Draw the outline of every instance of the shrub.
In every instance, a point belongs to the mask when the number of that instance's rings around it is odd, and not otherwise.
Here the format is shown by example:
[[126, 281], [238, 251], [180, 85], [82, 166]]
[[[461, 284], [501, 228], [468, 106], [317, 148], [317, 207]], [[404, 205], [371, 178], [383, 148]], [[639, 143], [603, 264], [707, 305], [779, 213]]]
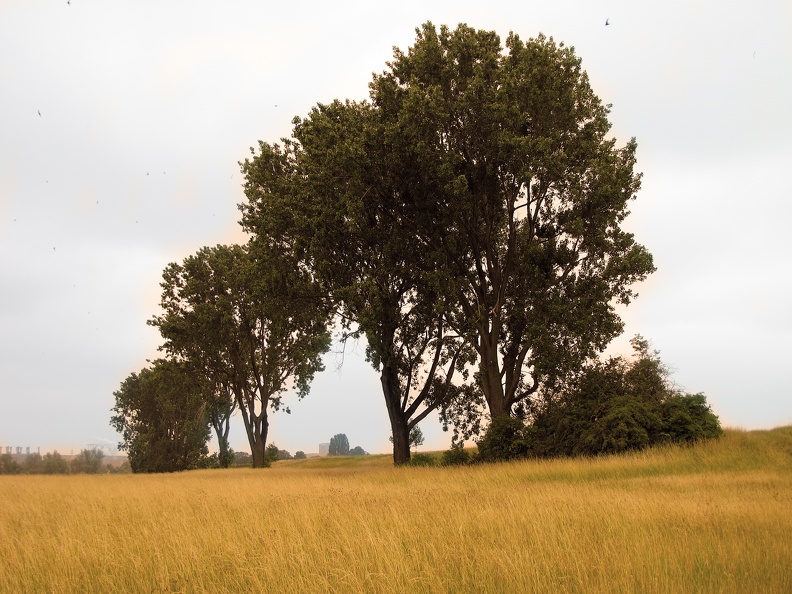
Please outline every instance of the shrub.
[[534, 455], [544, 457], [564, 455], [597, 455], [640, 449], [668, 441], [683, 443], [720, 436], [722, 432], [718, 418], [710, 409], [703, 394], [689, 395], [676, 390], [669, 379], [669, 372], [659, 359], [659, 352], [650, 350], [648, 342], [638, 335], [632, 342], [636, 355], [630, 360], [619, 357], [591, 363], [553, 392], [545, 394], [545, 400], [532, 411], [533, 422], [530, 440]]
[[234, 454], [233, 466], [252, 466], [252, 459], [251, 455], [247, 452], [243, 451], [235, 451]]
[[302, 451], [297, 451], [295, 454], [294, 458], [297, 459], [306, 459], [306, 454]]
[[11, 455], [7, 453], [0, 455], [0, 474], [18, 474], [22, 472], [22, 468], [15, 460]]
[[500, 416], [492, 420], [483, 438], [477, 442], [479, 453], [479, 460], [484, 461], [501, 461], [525, 458], [531, 454], [531, 446], [530, 431], [521, 420], [510, 416]]
[[[67, 474], [69, 471], [69, 466], [66, 460], [56, 451], [52, 453], [46, 453], [43, 458], [43, 472], [46, 474]], [[128, 465], [128, 462], [124, 463]]]
[[675, 394], [664, 401], [661, 408], [664, 433], [671, 441], [679, 443], [688, 443], [703, 439], [720, 437], [723, 433], [718, 417], [712, 411], [707, 403], [704, 395], [700, 393], [695, 395], [685, 394]]
[[436, 465], [436, 461], [435, 457], [428, 453], [416, 453], [411, 456], [410, 463], [413, 466], [432, 466]]
[[80, 453], [71, 460], [70, 467], [72, 473], [96, 474], [102, 470], [102, 463], [104, 456], [102, 450], [92, 449], [83, 449]]
[[604, 415], [595, 422], [590, 424], [581, 434], [579, 441], [573, 449], [573, 453], [589, 455], [621, 453], [625, 451], [645, 448], [657, 441], [657, 437], [661, 422], [659, 415], [646, 403], [639, 400], [625, 397], [612, 400]]
[[470, 464], [471, 460], [470, 453], [461, 446], [455, 446], [443, 453], [441, 461], [441, 465], [445, 466], [464, 465]]

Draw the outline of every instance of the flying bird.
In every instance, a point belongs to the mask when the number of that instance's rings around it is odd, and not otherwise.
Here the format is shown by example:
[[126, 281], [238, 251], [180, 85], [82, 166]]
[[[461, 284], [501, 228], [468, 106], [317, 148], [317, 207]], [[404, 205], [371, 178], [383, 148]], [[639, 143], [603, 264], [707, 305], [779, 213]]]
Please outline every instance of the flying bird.
[[41, 116], [40, 110], [37, 110], [37, 112], [39, 116], [40, 118]]
[[610, 22], [609, 24], [609, 18], [606, 18], [606, 21], [605, 26], [609, 26]]

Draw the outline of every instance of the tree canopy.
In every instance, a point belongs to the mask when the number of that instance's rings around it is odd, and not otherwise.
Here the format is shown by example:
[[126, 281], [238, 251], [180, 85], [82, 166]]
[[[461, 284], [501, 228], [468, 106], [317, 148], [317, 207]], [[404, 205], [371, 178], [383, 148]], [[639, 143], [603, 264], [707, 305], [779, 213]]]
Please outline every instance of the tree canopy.
[[348, 439], [345, 434], [336, 434], [331, 438], [328, 453], [331, 456], [345, 456], [350, 454], [350, 447]]
[[[386, 71], [372, 77], [369, 101], [318, 104], [305, 119], [295, 118], [292, 136], [280, 146], [261, 142], [253, 159], [244, 163], [247, 203], [241, 205], [243, 226], [257, 237], [275, 237], [286, 242], [329, 291], [348, 326], [366, 336], [371, 362], [379, 371], [394, 438], [394, 460], [409, 461], [409, 431], [433, 409], [459, 419], [469, 414], [482, 394], [492, 417], [518, 412], [539, 389], [599, 353], [623, 328], [614, 306], [631, 302], [634, 284], [654, 270], [651, 254], [620, 226], [640, 185], [640, 175], [634, 172], [636, 143], [632, 139], [621, 148], [609, 136], [608, 108], [595, 95], [573, 50], [542, 36], [525, 42], [511, 33], [504, 49], [497, 34], [461, 25], [454, 31], [427, 23], [417, 30], [416, 43], [405, 52], [396, 49]], [[466, 381], [471, 364], [476, 366], [475, 382]]]
[[269, 423], [268, 409], [280, 409], [284, 392], [293, 388], [299, 397], [306, 395], [313, 375], [323, 368], [321, 356], [329, 347], [329, 310], [315, 290], [310, 276], [296, 265], [288, 252], [272, 238], [263, 238], [254, 244], [203, 248], [180, 264], [171, 263], [163, 273], [161, 308], [165, 312], [148, 322], [157, 327], [165, 340], [164, 349], [172, 355], [188, 360], [201, 369], [212, 385], [229, 391], [241, 411], [255, 467], [266, 465], [265, 447]]
[[292, 139], [284, 141], [283, 147], [262, 142], [251, 160], [244, 161], [246, 203], [241, 205], [243, 226], [257, 238], [275, 238], [293, 248], [303, 266], [310, 269], [333, 300], [343, 326], [352, 335], [365, 335], [368, 359], [379, 372], [394, 439], [394, 459], [398, 464], [409, 460], [409, 431], [432, 411], [445, 405], [457, 395], [450, 382], [464, 363], [464, 342], [448, 332], [446, 298], [429, 279], [430, 272], [436, 268], [413, 241], [414, 234], [398, 221], [399, 195], [398, 180], [390, 178], [377, 113], [369, 104], [336, 101], [328, 105], [317, 105], [305, 119], [296, 119]]
[[111, 424], [123, 437], [119, 448], [126, 451], [133, 472], [170, 472], [196, 468], [208, 452], [206, 445], [210, 433], [205, 391], [207, 386], [188, 363], [168, 359], [157, 359], [148, 367], [127, 377], [115, 393], [115, 404]]
[[492, 416], [507, 415], [540, 388], [541, 384], [574, 368], [600, 351], [623, 329], [613, 304], [628, 304], [634, 296], [632, 286], [654, 270], [650, 253], [620, 226], [640, 185], [640, 175], [634, 172], [636, 143], [633, 139], [620, 149], [609, 135], [608, 109], [594, 93], [574, 51], [543, 36], [524, 42], [513, 32], [502, 49], [498, 35], [461, 25], [454, 31], [428, 23], [419, 29], [416, 42], [406, 53], [396, 49], [388, 69], [371, 82], [371, 102], [381, 121], [381, 141], [391, 156], [389, 176], [400, 180], [400, 222], [414, 233], [413, 242], [440, 267], [434, 277], [444, 295], [453, 298], [449, 319], [458, 336], [465, 337], [478, 356], [478, 381]]

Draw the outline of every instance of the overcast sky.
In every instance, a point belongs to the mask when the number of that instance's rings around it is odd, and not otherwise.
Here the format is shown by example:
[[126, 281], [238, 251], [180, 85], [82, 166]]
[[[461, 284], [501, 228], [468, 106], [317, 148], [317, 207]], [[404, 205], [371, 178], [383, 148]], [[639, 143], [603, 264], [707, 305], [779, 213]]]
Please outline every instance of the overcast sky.
[[[96, 443], [118, 443], [109, 420], [115, 392], [124, 378], [158, 356], [159, 334], [145, 323], [158, 311], [161, 270], [206, 245], [245, 241], [237, 224], [242, 182], [238, 164], [259, 139], [273, 142], [290, 133], [292, 117], [305, 115], [316, 102], [367, 98], [370, 73], [383, 71], [395, 45], [405, 50], [415, 39], [415, 27], [426, 21], [455, 27], [460, 22], [506, 36], [513, 30], [526, 40], [541, 32], [574, 47], [603, 103], [612, 103], [612, 132], [621, 144], [636, 136], [643, 185], [626, 225], [653, 254], [658, 271], [639, 288], [640, 298], [624, 312], [628, 330], [609, 352], [629, 354], [628, 338], [639, 332], [651, 341], [683, 390], [704, 393], [724, 424], [752, 429], [791, 424], [792, 287], [788, 229], [792, 215], [789, 175], [792, 168], [792, 5], [787, 1], [681, 1], [642, 3], [628, 1], [504, 2], [461, 1], [337, 2], [199, 1], [0, 0], [0, 445], [71, 451]], [[305, 401], [291, 401], [292, 415], [272, 414], [270, 439], [284, 449], [312, 451], [341, 431], [370, 452], [389, 452], [389, 426], [376, 372], [364, 361], [361, 348], [331, 355]], [[429, 449], [447, 448], [450, 440], [430, 418], [422, 424]], [[232, 420], [233, 448], [249, 450], [240, 418]]]

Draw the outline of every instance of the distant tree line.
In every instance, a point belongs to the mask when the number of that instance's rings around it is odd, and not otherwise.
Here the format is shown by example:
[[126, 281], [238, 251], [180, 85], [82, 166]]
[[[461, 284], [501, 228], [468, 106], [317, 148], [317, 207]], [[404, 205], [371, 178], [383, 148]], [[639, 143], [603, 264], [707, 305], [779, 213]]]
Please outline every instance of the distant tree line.
[[[369, 100], [319, 103], [303, 118], [295, 118], [291, 136], [279, 143], [260, 142], [240, 166], [245, 179], [240, 224], [250, 238], [247, 244], [205, 247], [163, 271], [160, 313], [148, 322], [160, 331], [165, 357], [127, 378], [117, 393], [113, 421], [135, 472], [184, 470], [208, 465], [230, 466], [237, 458], [228, 445], [229, 418], [238, 411], [246, 430], [252, 467], [266, 467], [284, 454], [267, 441], [272, 411], [285, 410], [288, 391], [304, 398], [331, 342], [330, 328], [341, 328], [340, 339], [365, 338], [367, 359], [379, 375], [396, 465], [410, 463], [412, 452], [419, 423], [435, 411], [453, 436], [448, 460], [466, 458], [462, 443], [478, 437], [480, 460], [599, 454], [716, 436], [721, 428], [703, 396], [675, 392], [656, 354], [637, 336], [634, 359], [600, 360], [600, 354], [625, 327], [614, 306], [631, 303], [635, 286], [655, 270], [651, 253], [621, 226], [640, 187], [634, 138], [620, 147], [610, 135], [609, 107], [596, 96], [574, 50], [541, 35], [525, 42], [512, 32], [503, 46], [497, 34], [460, 25], [454, 30], [425, 23], [408, 52], [396, 50], [385, 71], [372, 77]], [[331, 439], [331, 455], [352, 454], [345, 434]], [[213, 428], [220, 453], [209, 458], [206, 445]]]
[[27, 454], [20, 464], [12, 454], [0, 454], [0, 474], [89, 474], [130, 472], [128, 461], [118, 467], [108, 464], [103, 464], [104, 453], [100, 450], [94, 449], [82, 449], [79, 454], [68, 460], [56, 451], [42, 455], [38, 453]]

